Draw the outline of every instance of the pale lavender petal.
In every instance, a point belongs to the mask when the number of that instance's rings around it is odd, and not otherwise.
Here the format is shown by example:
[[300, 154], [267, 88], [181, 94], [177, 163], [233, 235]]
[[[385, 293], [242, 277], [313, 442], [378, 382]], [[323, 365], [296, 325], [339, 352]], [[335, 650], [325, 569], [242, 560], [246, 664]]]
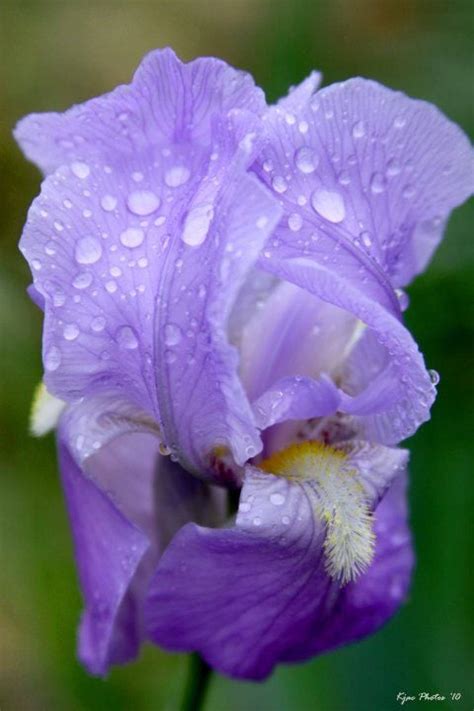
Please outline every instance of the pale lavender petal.
[[[261, 679], [267, 676], [278, 662], [305, 658], [330, 646], [355, 639], [375, 630], [395, 612], [405, 596], [412, 564], [412, 558], [405, 520], [404, 490], [399, 490], [376, 510], [379, 537], [374, 564], [357, 581], [342, 589], [325, 573], [323, 557], [324, 526], [315, 519], [313, 506], [303, 487], [255, 470], [246, 476], [236, 527], [212, 531], [189, 524], [179, 532], [164, 555], [151, 586], [146, 611], [147, 625], [151, 639], [168, 649], [181, 651], [196, 650], [218, 671], [240, 678]], [[345, 614], [348, 620], [347, 637], [341, 620]], [[354, 619], [356, 604], [360, 604], [360, 619]], [[394, 466], [392, 476], [399, 470]]]
[[423, 270], [440, 240], [450, 212], [472, 194], [474, 183], [474, 165], [471, 145], [460, 129], [431, 104], [411, 99], [371, 81], [360, 79], [351, 80], [322, 89], [292, 113], [284, 103], [270, 109], [266, 118], [270, 139], [269, 147], [259, 159], [257, 171], [261, 179], [274, 189], [286, 211], [276, 236], [280, 243], [273, 251], [281, 257], [305, 252], [396, 313], [386, 276], [394, 286], [402, 286]]
[[236, 70], [220, 60], [212, 58], [200, 58], [186, 64], [181, 62], [171, 49], [152, 51], [144, 58], [130, 85], [120, 86], [110, 93], [74, 107], [64, 113], [33, 114], [21, 120], [15, 129], [15, 137], [28, 158], [35, 163], [46, 173], [56, 170], [60, 165], [77, 161], [117, 160], [118, 155], [129, 156], [148, 151], [151, 145], [169, 147], [182, 141], [204, 146], [212, 145], [212, 124], [208, 118], [214, 114], [226, 115], [231, 109], [245, 109], [257, 114], [264, 113], [265, 103], [263, 92], [255, 86], [250, 74]]
[[257, 426], [263, 430], [277, 423], [289, 420], [300, 420], [331, 415], [341, 408], [343, 395], [330, 378], [324, 374], [317, 380], [300, 376], [283, 378], [279, 380], [252, 404], [255, 415]]
[[[237, 356], [226, 337], [227, 320], [237, 294], [280, 215], [280, 207], [268, 191], [247, 170], [262, 142], [260, 119], [239, 106], [256, 103], [246, 97], [251, 85], [241, 74], [232, 79], [222, 63], [202, 62], [184, 67], [167, 52], [164, 70], [162, 54], [152, 57], [141, 72], [158, 72], [164, 104], [156, 109], [164, 134], [150, 135], [151, 128], [140, 111], [156, 100], [147, 89], [142, 95], [127, 136], [138, 135], [127, 153], [121, 143], [99, 142], [111, 155], [93, 150], [46, 178], [40, 197], [32, 205], [21, 245], [34, 273], [34, 287], [45, 300], [44, 359], [47, 389], [67, 402], [103, 387], [132, 403], [162, 424], [165, 441], [186, 468], [204, 473], [215, 447], [226, 447], [240, 463], [261, 447], [251, 409], [237, 375]], [[87, 149], [103, 116], [106, 125], [107, 109], [96, 113], [86, 104], [83, 125], [92, 131], [81, 144]], [[169, 62], [183, 72], [183, 80], [172, 93], [167, 76], [161, 76]], [[174, 143], [162, 145], [170, 139], [168, 122], [175, 121]], [[109, 96], [98, 100], [116, 112], [115, 101]]]
[[[287, 260], [263, 259], [261, 265], [281, 278], [286, 279], [324, 300], [352, 313], [370, 328], [385, 356], [380, 377], [384, 382], [371, 390], [371, 399], [361, 397], [361, 419], [371, 439], [387, 444], [396, 443], [412, 434], [420, 424], [429, 418], [429, 410], [435, 396], [435, 390], [424, 364], [422, 356], [407, 329], [381, 305], [354, 288], [346, 281], [338, 278], [333, 271], [320, 266], [309, 257]], [[352, 403], [348, 397], [347, 406], [353, 414], [357, 414], [357, 397]], [[373, 414], [369, 414], [371, 403]]]
[[250, 399], [259, 397], [278, 380], [292, 375], [318, 377], [322, 372], [333, 373], [343, 361], [355, 330], [357, 321], [354, 315], [321, 300], [307, 291], [287, 282], [280, 282], [254, 311], [242, 329], [240, 340], [240, 375]]

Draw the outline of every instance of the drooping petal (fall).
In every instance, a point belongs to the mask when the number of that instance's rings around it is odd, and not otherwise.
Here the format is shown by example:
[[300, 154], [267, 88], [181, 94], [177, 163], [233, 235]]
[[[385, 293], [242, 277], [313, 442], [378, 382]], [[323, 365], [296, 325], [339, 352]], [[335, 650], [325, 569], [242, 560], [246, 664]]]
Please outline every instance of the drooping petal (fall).
[[[412, 556], [407, 526], [404, 485], [396, 485], [377, 506], [375, 556], [367, 571], [344, 587], [329, 576], [325, 559], [325, 524], [315, 511], [315, 500], [309, 485], [249, 469], [241, 496], [239, 513], [234, 527], [217, 530], [206, 529], [190, 524], [179, 532], [164, 555], [151, 585], [146, 607], [147, 628], [152, 639], [166, 648], [179, 651], [196, 650], [217, 670], [235, 677], [257, 679], [265, 678], [278, 662], [305, 658], [337, 644], [351, 641], [377, 629], [396, 611], [406, 595], [412, 564]], [[400, 468], [407, 459], [402, 453], [386, 470], [382, 482], [375, 477], [367, 490], [377, 481], [372, 497], [384, 492], [390, 477], [401, 478]]]

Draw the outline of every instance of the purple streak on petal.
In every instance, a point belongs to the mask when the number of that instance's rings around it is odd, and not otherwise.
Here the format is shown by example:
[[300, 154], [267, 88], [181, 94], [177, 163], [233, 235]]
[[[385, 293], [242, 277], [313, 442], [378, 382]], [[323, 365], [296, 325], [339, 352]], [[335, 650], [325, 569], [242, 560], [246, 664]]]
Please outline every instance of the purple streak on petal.
[[[286, 211], [277, 234], [280, 244], [273, 252], [281, 258], [305, 252], [355, 285], [361, 284], [367, 295], [379, 301], [396, 315], [397, 311], [386, 275], [394, 286], [403, 286], [425, 267], [440, 240], [449, 213], [472, 193], [474, 182], [473, 152], [466, 136], [434, 107], [422, 101], [416, 101], [371, 81], [354, 79], [322, 89], [291, 115], [280, 105], [270, 108], [266, 120], [271, 138], [268, 148], [259, 159], [256, 170], [260, 178], [276, 191]], [[288, 156], [292, 153], [292, 170], [288, 171]]]
[[260, 396], [252, 405], [255, 415], [257, 426], [263, 430], [277, 423], [289, 420], [300, 420], [330, 415], [335, 413], [341, 406], [341, 393], [330, 378], [323, 373], [318, 380], [300, 376], [282, 378]]
[[[264, 257], [261, 262], [262, 266], [278, 276], [292, 282], [327, 301], [354, 314], [372, 330], [379, 344], [387, 353], [384, 375], [383, 391], [387, 396], [385, 403], [379, 400], [380, 386], [372, 392], [375, 413], [361, 418], [364, 438], [387, 444], [394, 444], [412, 434], [420, 424], [429, 418], [429, 410], [435, 396], [435, 389], [425, 368], [422, 356], [407, 329], [382, 306], [368, 298], [364, 293], [350, 286], [348, 282], [340, 279], [333, 272], [322, 267], [309, 258], [302, 258], [283, 261]], [[363, 412], [367, 413], [368, 403], [367, 399], [363, 403]], [[351, 412], [357, 410], [354, 405]]]
[[[403, 513], [398, 510], [393, 518], [390, 501], [384, 508], [380, 504], [379, 535], [376, 560], [368, 572], [346, 588], [353, 591], [348, 594], [326, 576], [322, 551], [325, 527], [315, 518], [313, 504], [304, 487], [290, 483], [282, 478], [249, 470], [242, 493], [239, 513], [235, 528], [212, 530], [188, 525], [177, 534], [164, 555], [151, 585], [146, 608], [146, 617], [149, 634], [154, 641], [168, 649], [180, 651], [196, 650], [218, 671], [238, 678], [261, 679], [267, 676], [279, 661], [303, 659], [328, 646], [349, 641], [375, 630], [395, 612], [404, 597], [411, 567], [411, 555], [406, 542], [406, 525]], [[338, 626], [341, 609], [350, 623], [346, 635]], [[349, 609], [347, 601], [353, 601], [354, 609], [359, 596], [361, 607], [361, 620], [356, 618], [355, 610]], [[394, 593], [390, 601], [386, 600], [386, 585], [391, 585]], [[365, 590], [371, 591], [363, 607]], [[330, 626], [335, 613], [335, 630]]]
[[250, 75], [234, 69], [222, 61], [212, 58], [202, 58], [183, 64], [171, 49], [151, 51], [142, 61], [130, 85], [121, 86], [109, 93], [72, 108], [64, 113], [33, 114], [21, 120], [15, 129], [15, 136], [26, 156], [46, 173], [55, 171], [60, 165], [76, 161], [116, 159], [119, 154], [125, 156], [149, 151], [150, 146], [168, 146], [183, 141], [206, 146], [212, 144], [212, 126], [208, 118], [214, 114], [224, 114], [233, 109], [245, 109], [261, 115], [266, 107], [263, 92], [255, 86]]

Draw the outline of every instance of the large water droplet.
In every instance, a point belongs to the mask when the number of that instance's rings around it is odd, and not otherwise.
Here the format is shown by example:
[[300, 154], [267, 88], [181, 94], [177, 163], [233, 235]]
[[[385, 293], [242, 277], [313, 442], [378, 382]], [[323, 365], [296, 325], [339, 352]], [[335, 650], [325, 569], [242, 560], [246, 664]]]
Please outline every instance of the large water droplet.
[[57, 370], [61, 363], [62, 358], [61, 353], [58, 347], [53, 346], [46, 352], [44, 360], [45, 369], [50, 372]]
[[270, 500], [272, 504], [276, 506], [280, 506], [284, 504], [285, 502], [285, 497], [280, 493], [274, 493], [270, 495]]
[[128, 350], [135, 350], [138, 346], [138, 340], [133, 329], [129, 326], [124, 326], [119, 328], [116, 335], [117, 341], [120, 346]]
[[104, 330], [104, 329], [106, 325], [106, 321], [105, 317], [101, 316], [97, 316], [92, 320], [91, 324], [91, 328], [94, 332], [98, 333]]
[[181, 340], [182, 336], [180, 328], [176, 324], [168, 323], [165, 327], [165, 344], [168, 346], [174, 346], [178, 344]]
[[187, 167], [183, 166], [176, 166], [169, 169], [165, 174], [165, 183], [170, 187], [178, 187], [184, 184], [189, 180], [190, 176], [190, 171]]
[[114, 210], [117, 204], [117, 199], [111, 195], [104, 195], [101, 200], [101, 206], [105, 211], [110, 212]]
[[306, 147], [302, 147], [296, 151], [295, 156], [295, 164], [299, 171], [305, 174], [310, 174], [314, 172], [318, 164], [318, 160], [312, 148]]
[[78, 289], [84, 289], [88, 288], [91, 284], [93, 278], [91, 273], [87, 272], [82, 272], [75, 277], [73, 281], [73, 286]]
[[75, 176], [81, 179], [85, 179], [90, 173], [90, 169], [88, 165], [84, 162], [76, 161], [71, 164], [71, 170]]
[[193, 208], [188, 212], [181, 237], [184, 242], [190, 246], [199, 246], [204, 242], [208, 234], [210, 224], [214, 215], [214, 210], [212, 204], [201, 204]]
[[287, 184], [285, 180], [282, 176], [277, 175], [273, 178], [272, 182], [272, 186], [275, 191], [276, 192], [280, 194], [284, 193], [287, 189]]
[[311, 201], [314, 210], [324, 218], [334, 223], [338, 223], [345, 219], [345, 208], [344, 201], [340, 193], [323, 189], [318, 189], [312, 194]]
[[384, 177], [380, 172], [375, 172], [372, 177], [370, 186], [373, 194], [379, 194], [384, 192], [386, 187], [386, 182]]
[[65, 324], [63, 331], [63, 335], [66, 340], [71, 341], [75, 340], [79, 335], [80, 331], [77, 325], [73, 323]]
[[365, 127], [363, 121], [358, 121], [353, 125], [352, 132], [353, 138], [358, 139], [359, 139], [365, 136]]
[[133, 227], [129, 227], [120, 234], [120, 241], [124, 246], [129, 248], [133, 248], [137, 247], [141, 245], [144, 239], [144, 233], [142, 229]]
[[99, 241], [93, 237], [89, 236], [80, 239], [76, 244], [75, 253], [75, 259], [80, 264], [93, 264], [97, 262], [102, 255], [102, 247]]
[[288, 225], [291, 231], [296, 232], [300, 230], [303, 224], [303, 220], [301, 216], [297, 213], [292, 213], [288, 218]]
[[156, 211], [160, 205], [160, 198], [153, 192], [145, 190], [133, 191], [129, 196], [127, 202], [128, 209], [133, 213], [140, 216], [146, 216]]
[[428, 371], [432, 384], [436, 386], [440, 381], [440, 377], [439, 373], [435, 370], [431, 369]]

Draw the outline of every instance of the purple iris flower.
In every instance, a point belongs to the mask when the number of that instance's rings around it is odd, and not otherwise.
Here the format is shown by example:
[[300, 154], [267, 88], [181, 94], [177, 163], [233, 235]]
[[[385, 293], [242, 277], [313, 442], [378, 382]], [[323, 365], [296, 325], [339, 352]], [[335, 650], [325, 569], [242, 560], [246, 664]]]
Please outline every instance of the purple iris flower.
[[[315, 73], [272, 108], [249, 76], [213, 58], [182, 64], [169, 49], [146, 56], [131, 84], [61, 114], [31, 115], [19, 123], [15, 134], [24, 151], [47, 175], [30, 211], [20, 246], [35, 277], [30, 293], [45, 312], [43, 347], [45, 383], [33, 416], [37, 433], [57, 424], [59, 455], [85, 605], [79, 637], [79, 657], [92, 673], [104, 674], [111, 665], [132, 659], [147, 638], [173, 650], [197, 650], [216, 669], [237, 677], [263, 679], [278, 662], [300, 660], [372, 633], [395, 612], [407, 594], [413, 561], [405, 499], [407, 452], [395, 446], [428, 418], [436, 387], [401, 316], [402, 289], [430, 260], [451, 210], [472, 193], [472, 150], [464, 134], [433, 107], [359, 78], [318, 91]], [[228, 506], [240, 491], [237, 516]]]

